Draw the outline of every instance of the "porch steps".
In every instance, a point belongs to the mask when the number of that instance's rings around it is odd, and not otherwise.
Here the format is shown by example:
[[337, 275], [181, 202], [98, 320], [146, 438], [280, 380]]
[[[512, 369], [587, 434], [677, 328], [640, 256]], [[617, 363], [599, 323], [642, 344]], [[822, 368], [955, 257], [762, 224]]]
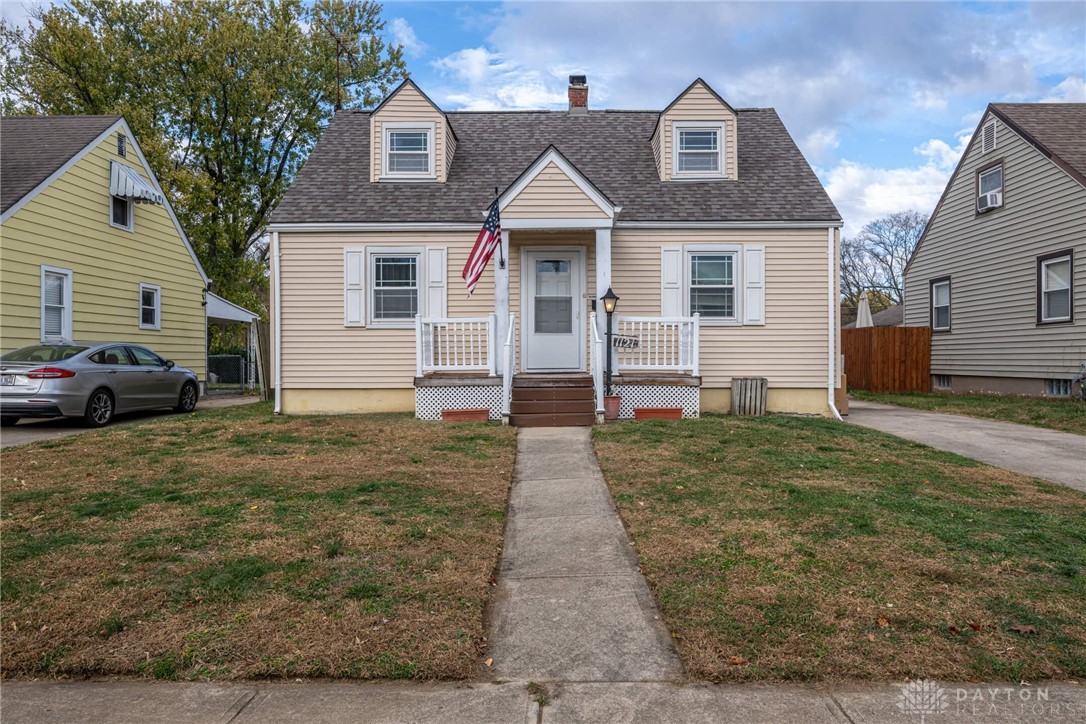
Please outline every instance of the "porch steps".
[[510, 420], [513, 425], [519, 427], [533, 427], [592, 426], [595, 421], [595, 402], [591, 376], [583, 374], [561, 374], [557, 375], [515, 375], [513, 381]]

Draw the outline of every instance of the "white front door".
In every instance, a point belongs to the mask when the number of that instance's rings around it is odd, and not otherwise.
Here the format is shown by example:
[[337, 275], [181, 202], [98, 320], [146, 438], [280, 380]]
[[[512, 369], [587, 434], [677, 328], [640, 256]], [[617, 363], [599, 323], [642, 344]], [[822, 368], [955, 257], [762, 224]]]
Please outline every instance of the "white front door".
[[583, 252], [579, 250], [526, 250], [524, 254], [523, 317], [524, 362], [522, 368], [528, 372], [568, 371], [584, 369], [583, 358], [585, 348], [583, 315], [584, 311], [584, 275]]

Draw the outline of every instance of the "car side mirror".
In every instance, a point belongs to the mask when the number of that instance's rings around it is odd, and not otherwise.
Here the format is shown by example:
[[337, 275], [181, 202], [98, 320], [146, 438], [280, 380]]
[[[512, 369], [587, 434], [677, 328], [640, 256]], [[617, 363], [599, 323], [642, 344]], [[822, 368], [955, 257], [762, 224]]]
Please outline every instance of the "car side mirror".
[[165, 365], [167, 370], [171, 369], [175, 366], [175, 362], [171, 360], [166, 360]]

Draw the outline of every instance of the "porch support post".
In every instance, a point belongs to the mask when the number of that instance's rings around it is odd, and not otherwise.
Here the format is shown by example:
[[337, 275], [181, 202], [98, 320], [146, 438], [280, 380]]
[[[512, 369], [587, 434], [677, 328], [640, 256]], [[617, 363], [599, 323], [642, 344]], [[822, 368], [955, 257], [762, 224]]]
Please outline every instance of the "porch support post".
[[[495, 332], [494, 336], [496, 349], [492, 351], [496, 358], [496, 374], [503, 374], [505, 370], [505, 355], [500, 352], [504, 347], [509, 327], [510, 304], [509, 299], [509, 258], [510, 232], [502, 229], [501, 236], [501, 255], [492, 257], [491, 262], [494, 268], [495, 280]], [[504, 259], [507, 264], [504, 268], [500, 268], [499, 259]]]
[[[596, 271], [595, 300], [598, 301], [612, 285], [611, 270], [611, 228], [600, 228], [595, 230], [595, 255]], [[598, 310], [597, 318], [598, 332], [601, 338], [605, 338], [606, 326], [605, 316], [601, 306]], [[605, 369], [609, 368], [608, 361], [612, 355], [612, 351], [609, 346], [611, 340], [606, 340], [605, 357], [599, 361]]]

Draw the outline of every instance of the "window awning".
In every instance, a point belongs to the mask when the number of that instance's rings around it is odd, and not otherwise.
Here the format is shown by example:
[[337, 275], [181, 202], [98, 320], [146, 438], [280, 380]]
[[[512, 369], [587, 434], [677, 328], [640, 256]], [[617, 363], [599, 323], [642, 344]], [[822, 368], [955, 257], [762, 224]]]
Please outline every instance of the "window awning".
[[111, 160], [110, 195], [130, 198], [138, 203], [165, 204], [165, 196], [156, 190], [141, 177], [133, 168]]

